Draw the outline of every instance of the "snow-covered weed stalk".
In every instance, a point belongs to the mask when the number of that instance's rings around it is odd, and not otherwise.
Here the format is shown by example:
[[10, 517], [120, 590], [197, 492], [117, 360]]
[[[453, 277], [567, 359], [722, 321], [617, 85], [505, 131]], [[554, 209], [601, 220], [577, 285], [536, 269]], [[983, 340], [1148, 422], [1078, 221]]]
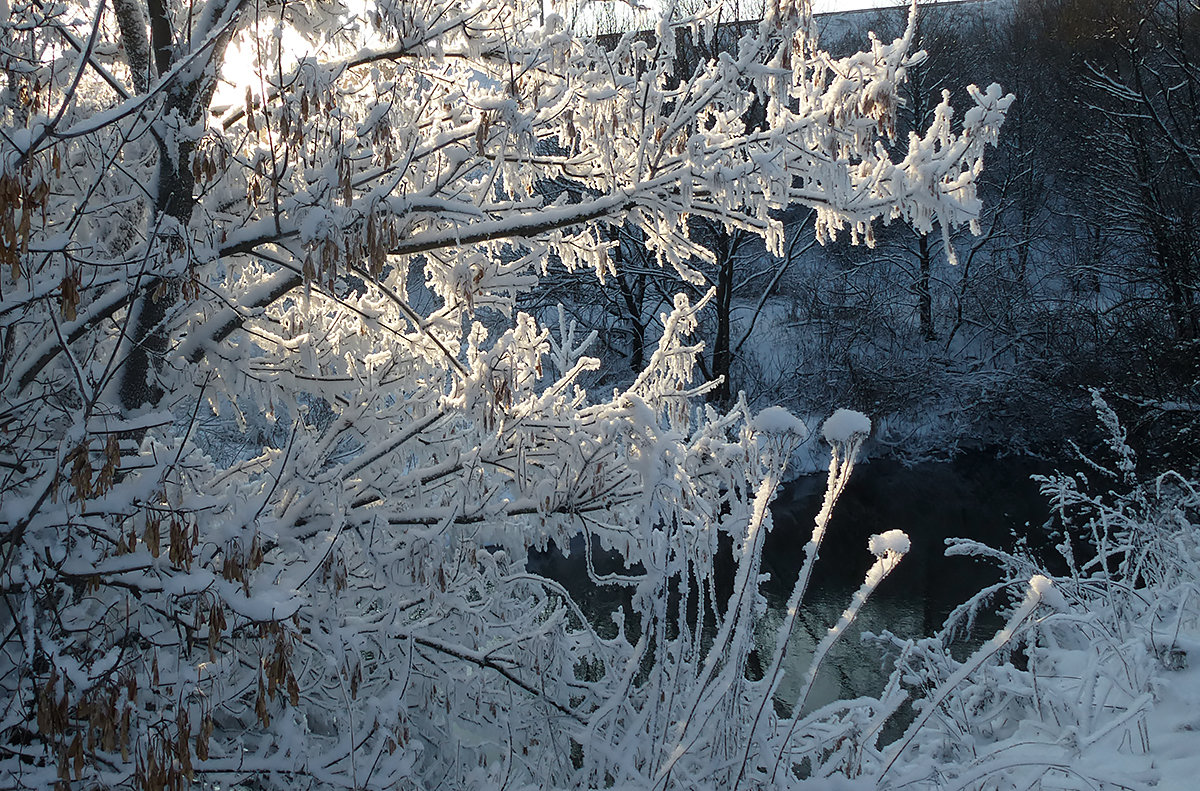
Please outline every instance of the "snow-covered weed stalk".
[[[1053, 578], [1053, 586], [1042, 593], [1048, 607], [1002, 658], [1008, 661], [958, 664], [928, 642], [910, 653], [911, 682], [937, 685], [939, 709], [922, 708], [918, 720], [924, 728], [905, 737], [908, 760], [885, 776], [887, 788], [930, 785], [950, 789], [1131, 789], [1156, 776], [1147, 719], [1164, 673], [1182, 669], [1200, 654], [1200, 604], [1196, 596], [1200, 575], [1200, 484], [1173, 471], [1144, 476], [1113, 410], [1095, 393], [1092, 398], [1106, 436], [1109, 461], [1081, 455], [1084, 471], [1041, 478], [1042, 490], [1053, 506], [1057, 557], [1051, 560], [995, 550], [969, 541], [956, 541], [949, 552], [990, 557], [1003, 565], [1012, 581], [1038, 574]], [[969, 618], [993, 596], [1012, 585], [1003, 581], [956, 610], [950, 622]]]
[[[804, 548], [804, 561], [786, 606], [785, 617], [773, 639], [771, 659], [764, 673], [764, 682], [758, 690], [758, 699], [741, 754], [739, 768], [734, 785], [735, 790], [751, 778], [747, 772], [768, 770], [773, 783], [781, 765], [789, 775], [793, 768], [784, 756], [816, 675], [828, 650], [850, 624], [869, 595], [908, 550], [907, 537], [897, 531], [873, 539], [870, 549], [877, 559], [848, 608], [809, 660], [802, 693], [792, 705], [792, 720], [767, 735], [761, 744], [757, 739], [761, 727], [774, 711], [775, 696], [783, 680], [788, 649], [805, 593], [835, 506], [848, 481], [861, 446], [870, 431], [870, 422], [862, 414], [847, 410], [839, 410], [824, 423], [822, 434], [832, 449], [826, 488], [821, 508], [817, 514], [811, 536]], [[773, 749], [777, 758], [762, 766], [750, 767], [751, 756], [757, 749], [769, 755]], [[773, 725], [767, 725], [765, 730], [772, 731]]]
[[[326, 2], [15, 0], [0, 27], [0, 394], [0, 777], [15, 787], [179, 788], [190, 782], [270, 788], [722, 787], [765, 783], [796, 729], [769, 717], [770, 684], [748, 688], [743, 669], [758, 611], [758, 552], [784, 462], [804, 427], [786, 415], [700, 407], [710, 385], [694, 378], [697, 301], [679, 295], [661, 317], [660, 345], [634, 383], [610, 393], [587, 393], [589, 339], [565, 321], [550, 329], [517, 309], [551, 266], [603, 278], [613, 273], [612, 226], [632, 226], [661, 264], [696, 282], [692, 260], [712, 255], [688, 236], [690, 215], [760, 235], [778, 252], [784, 211], [795, 203], [814, 207], [822, 240], [842, 230], [869, 243], [873, 220], [902, 219], [925, 231], [977, 219], [976, 178], [1010, 101], [996, 86], [976, 91], [957, 131], [947, 102], [895, 161], [881, 141], [893, 129], [897, 87], [912, 59], [912, 32], [840, 61], [819, 51], [807, 2], [773, 4], [762, 24], [717, 30], [720, 6], [689, 12], [667, 3], [653, 32], [601, 42], [577, 35], [539, 1]], [[595, 628], [564, 583], [528, 571], [528, 552], [582, 533], [620, 556], [633, 601], [612, 614], [616, 630]], [[729, 606], [718, 597], [714, 560], [722, 535], [734, 539], [740, 596]], [[700, 32], [726, 42], [726, 51], [685, 71], [678, 47]]]

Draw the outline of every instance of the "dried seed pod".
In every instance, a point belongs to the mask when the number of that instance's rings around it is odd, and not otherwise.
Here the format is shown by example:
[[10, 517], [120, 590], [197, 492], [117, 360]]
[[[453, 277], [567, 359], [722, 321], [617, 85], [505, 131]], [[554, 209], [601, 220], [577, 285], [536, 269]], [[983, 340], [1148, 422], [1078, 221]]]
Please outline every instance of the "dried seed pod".
[[250, 87], [248, 85], [245, 90], [245, 114], [247, 121], [247, 128], [253, 134], [258, 134], [258, 127], [255, 118], [253, 102], [253, 95]]
[[161, 519], [153, 512], [149, 512], [146, 517], [145, 528], [143, 534], [143, 541], [147, 546], [152, 557], [158, 558], [161, 551]]
[[69, 481], [74, 490], [76, 499], [83, 500], [91, 496], [93, 491], [92, 486], [92, 470], [87, 442], [85, 441], [79, 445], [68, 455], [67, 459], [71, 464], [71, 472]]

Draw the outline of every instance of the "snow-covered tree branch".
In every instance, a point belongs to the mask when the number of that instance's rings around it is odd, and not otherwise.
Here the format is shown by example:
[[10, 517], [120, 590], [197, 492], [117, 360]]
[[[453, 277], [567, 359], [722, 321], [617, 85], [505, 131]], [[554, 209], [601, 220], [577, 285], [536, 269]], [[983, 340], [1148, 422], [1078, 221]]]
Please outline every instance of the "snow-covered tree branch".
[[[899, 218], [925, 230], [974, 222], [979, 211], [974, 182], [1010, 100], [995, 86], [979, 91], [957, 127], [947, 101], [898, 162], [885, 149], [913, 33], [840, 61], [819, 51], [807, 2], [786, 5], [730, 36], [730, 47], [677, 79], [675, 36], [715, 24], [719, 11], [664, 9], [656, 29], [600, 45], [526, 0], [252, 4], [236, 0], [16, 3], [3, 27], [3, 126], [0, 130], [0, 402], [0, 772], [22, 786], [178, 788], [188, 780], [279, 787], [680, 786], [766, 783], [794, 728], [762, 714], [765, 689], [743, 674], [755, 622], [758, 537], [771, 526], [768, 505], [804, 426], [786, 414], [701, 410], [692, 331], [702, 302], [677, 296], [644, 371], [622, 392], [587, 394], [582, 377], [598, 364], [570, 322], [546, 328], [514, 307], [550, 267], [607, 276], [612, 225], [634, 226], [661, 264], [697, 281], [688, 261], [707, 252], [689, 237], [689, 216], [759, 235], [781, 251], [780, 211], [796, 203], [816, 208], [818, 236], [871, 240], [871, 223]], [[583, 533], [620, 556], [632, 600], [599, 624], [556, 582], [526, 570], [527, 551]], [[743, 598], [727, 607], [714, 584], [719, 535], [732, 536]]]

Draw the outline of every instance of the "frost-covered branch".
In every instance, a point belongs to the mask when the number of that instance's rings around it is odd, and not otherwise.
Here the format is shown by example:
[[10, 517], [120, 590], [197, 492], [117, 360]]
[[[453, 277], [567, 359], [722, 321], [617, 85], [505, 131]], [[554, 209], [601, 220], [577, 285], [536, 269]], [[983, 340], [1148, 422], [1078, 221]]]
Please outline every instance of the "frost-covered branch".
[[[909, 60], [907, 37], [845, 61], [820, 53], [805, 2], [732, 36], [719, 10], [665, 11], [653, 32], [600, 40], [579, 34], [539, 3], [444, 0], [356, 5], [114, 0], [115, 25], [102, 4], [15, 2], [1, 47], [9, 88], [0, 137], [0, 495], [0, 744], [0, 768], [29, 785], [165, 788], [190, 783], [371, 788], [376, 785], [730, 787], [753, 721], [773, 693], [745, 678], [759, 613], [758, 556], [787, 458], [806, 430], [783, 410], [701, 409], [698, 400], [714, 387], [695, 372], [697, 317], [707, 298], [665, 300], [660, 341], [631, 386], [588, 392], [602, 366], [561, 314], [556, 336], [529, 302], [551, 270], [576, 278], [614, 275], [612, 227], [628, 227], [660, 263], [699, 284], [690, 217], [783, 244], [781, 213], [794, 203], [814, 206], [822, 239], [846, 227], [866, 241], [874, 221], [969, 223], [979, 213], [974, 181], [1008, 101], [997, 88], [979, 91], [957, 127], [948, 106], [897, 162], [885, 150], [894, 89]], [[582, 534], [618, 560], [606, 571], [589, 545], [583, 567], [623, 599], [599, 612], [583, 604], [571, 580], [547, 581], [529, 560]], [[840, 486], [865, 430], [855, 421], [835, 437]], [[726, 539], [736, 544], [736, 598], [724, 601], [717, 560]], [[714, 46], [700, 54], [681, 51], [699, 33]]]

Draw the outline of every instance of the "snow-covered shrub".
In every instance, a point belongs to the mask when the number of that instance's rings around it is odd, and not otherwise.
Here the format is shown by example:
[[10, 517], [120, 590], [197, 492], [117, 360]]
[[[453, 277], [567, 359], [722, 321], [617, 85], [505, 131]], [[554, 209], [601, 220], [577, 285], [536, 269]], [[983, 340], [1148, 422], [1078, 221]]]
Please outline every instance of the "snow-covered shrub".
[[[1005, 568], [1009, 577], [958, 609], [950, 620], [966, 619], [996, 596], [1011, 595], [1024, 580], [1037, 579], [1043, 607], [1030, 612], [1028, 596], [996, 639], [963, 663], [953, 661], [936, 640], [907, 643], [893, 684], [940, 690], [923, 701], [917, 717], [922, 729], [911, 728], [903, 743], [904, 761], [874, 776], [884, 788], [1027, 789], [1119, 789], [1161, 782], [1163, 787], [1189, 787], [1196, 767], [1172, 761], [1181, 757], [1172, 741], [1196, 727], [1194, 711], [1174, 706], [1174, 697], [1194, 704], [1200, 694], [1200, 682], [1183, 672], [1200, 660], [1200, 484], [1175, 472], [1142, 473], [1115, 414], [1096, 392], [1092, 398], [1107, 438], [1107, 461], [1080, 454], [1084, 469], [1074, 474], [1060, 473], [1039, 479], [1053, 509], [1051, 556], [998, 551], [969, 541], [956, 541], [949, 551], [993, 558]], [[893, 759], [903, 751], [898, 743], [880, 753]]]
[[[782, 211], [795, 202], [816, 208], [818, 235], [868, 237], [877, 218], [956, 227], [978, 216], [975, 181], [1010, 99], [986, 88], [953, 129], [949, 104], [895, 162], [879, 142], [891, 127], [892, 94], [911, 60], [910, 33], [840, 60], [818, 50], [807, 2], [774, 5], [762, 23], [741, 28], [730, 50], [677, 74], [677, 41], [724, 18], [718, 5], [686, 14], [668, 3], [654, 31], [602, 43], [577, 35], [539, 1], [450, 0], [353, 4], [14, 0], [0, 36], [4, 74], [0, 168], [0, 777], [19, 787], [177, 789], [194, 780], [218, 787], [723, 787], [765, 784], [807, 730], [774, 714], [771, 681], [751, 688], [743, 669], [759, 611], [758, 554], [783, 465], [804, 427], [785, 414], [702, 409], [691, 333], [705, 298], [678, 297], [659, 316], [658, 344], [632, 385], [588, 394], [580, 378], [599, 364], [569, 321], [549, 328], [513, 307], [552, 265], [585, 276], [610, 274], [610, 226], [634, 226], [661, 263], [694, 280], [687, 217], [697, 215], [762, 236], [779, 249]], [[528, 571], [528, 552], [581, 534], [620, 555], [625, 569], [591, 579], [632, 589], [631, 604], [612, 613], [617, 636], [596, 630], [562, 583]], [[840, 418], [831, 488], [843, 486], [864, 425]], [[723, 536], [735, 545], [735, 599], [718, 597], [714, 559]], [[896, 541], [882, 543], [876, 580], [894, 561]], [[557, 179], [579, 186], [550, 199], [541, 187]]]

